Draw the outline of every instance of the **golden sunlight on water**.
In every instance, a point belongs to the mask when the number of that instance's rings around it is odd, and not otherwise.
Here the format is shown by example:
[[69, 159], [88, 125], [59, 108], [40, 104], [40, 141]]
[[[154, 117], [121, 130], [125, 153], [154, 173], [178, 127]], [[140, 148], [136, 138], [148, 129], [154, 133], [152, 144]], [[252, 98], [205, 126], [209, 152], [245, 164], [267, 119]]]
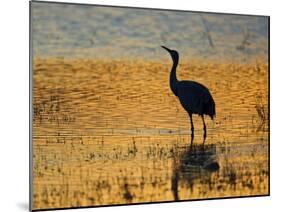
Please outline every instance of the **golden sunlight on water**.
[[43, 59], [37, 58], [33, 62], [33, 209], [133, 203], [198, 199], [235, 196], [262, 195], [268, 194], [268, 65], [258, 60], [250, 63], [209, 63], [198, 61], [180, 62], [177, 73], [179, 79], [195, 80], [207, 86], [215, 99], [217, 115], [214, 121], [206, 118], [208, 133], [206, 143], [203, 147], [203, 131], [200, 117], [194, 116], [195, 134], [194, 146], [190, 148], [190, 128], [188, 116], [169, 88], [170, 63], [136, 60], [90, 60], [53, 58]]

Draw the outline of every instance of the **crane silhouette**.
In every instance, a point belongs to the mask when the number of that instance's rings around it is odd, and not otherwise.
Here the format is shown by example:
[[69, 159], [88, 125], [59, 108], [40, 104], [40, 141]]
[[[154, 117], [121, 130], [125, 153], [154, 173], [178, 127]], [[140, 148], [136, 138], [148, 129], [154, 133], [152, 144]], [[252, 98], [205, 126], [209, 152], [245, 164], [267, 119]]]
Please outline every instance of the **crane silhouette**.
[[203, 85], [197, 82], [193, 81], [186, 81], [188, 80], [180, 81], [178, 80], [176, 74], [176, 70], [178, 63], [179, 59], [179, 55], [177, 51], [168, 48], [164, 46], [160, 46], [168, 51], [171, 56], [173, 61], [173, 65], [170, 74], [170, 87], [175, 96], [177, 96], [182, 106], [187, 112], [189, 116], [190, 120], [191, 128], [191, 138], [193, 142], [194, 136], [194, 127], [192, 118], [192, 114], [197, 114], [202, 117], [204, 134], [204, 143], [207, 135], [206, 123], [205, 125], [204, 115], [208, 115], [213, 120], [216, 113], [215, 110], [215, 103], [213, 98], [209, 90]]

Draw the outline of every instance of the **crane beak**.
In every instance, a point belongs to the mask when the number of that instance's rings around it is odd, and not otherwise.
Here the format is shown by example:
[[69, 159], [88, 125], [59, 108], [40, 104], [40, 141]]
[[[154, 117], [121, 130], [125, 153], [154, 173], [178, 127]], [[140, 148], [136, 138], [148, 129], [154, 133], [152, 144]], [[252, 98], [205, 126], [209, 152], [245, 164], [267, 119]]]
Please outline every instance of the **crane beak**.
[[169, 52], [171, 52], [171, 50], [164, 46], [160, 46]]

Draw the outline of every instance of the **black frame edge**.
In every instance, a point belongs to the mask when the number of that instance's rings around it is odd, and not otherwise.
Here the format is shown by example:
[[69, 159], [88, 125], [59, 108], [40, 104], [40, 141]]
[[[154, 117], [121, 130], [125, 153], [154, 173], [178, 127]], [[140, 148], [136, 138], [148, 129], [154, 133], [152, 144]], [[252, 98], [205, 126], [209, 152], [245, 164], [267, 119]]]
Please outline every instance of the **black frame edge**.
[[33, 73], [32, 68], [33, 64], [33, 60], [32, 31], [32, 1], [29, 1], [29, 211], [33, 211], [33, 158], [32, 160], [33, 152], [32, 134], [33, 135], [32, 129], [33, 123], [32, 124], [33, 118], [33, 91], [32, 93], [33, 87]]

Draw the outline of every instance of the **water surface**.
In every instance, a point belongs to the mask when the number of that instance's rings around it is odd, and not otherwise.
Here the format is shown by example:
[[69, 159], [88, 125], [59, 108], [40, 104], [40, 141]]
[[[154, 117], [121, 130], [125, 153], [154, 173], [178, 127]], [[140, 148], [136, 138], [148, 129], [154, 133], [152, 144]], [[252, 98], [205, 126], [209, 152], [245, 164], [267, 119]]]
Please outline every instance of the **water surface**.
[[[34, 66], [34, 118], [33, 122], [34, 174], [34, 208], [61, 207], [68, 207], [162, 201], [183, 200], [234, 196], [261, 195], [268, 193], [268, 166], [267, 89], [267, 65], [260, 65], [257, 70], [256, 64], [206, 64], [202, 63], [182, 64], [179, 68], [179, 78], [193, 78], [208, 86], [216, 101], [217, 115], [214, 122], [206, 117], [208, 132], [206, 143], [203, 147], [203, 128], [200, 117], [194, 116], [195, 132], [194, 148], [190, 148], [190, 129], [188, 116], [170, 90], [168, 84], [169, 64], [143, 62], [119, 61], [108, 62], [87, 60], [68, 61], [67, 60], [36, 60]], [[259, 110], [264, 111], [264, 120], [259, 114]], [[219, 74], [220, 80], [216, 80]]]

